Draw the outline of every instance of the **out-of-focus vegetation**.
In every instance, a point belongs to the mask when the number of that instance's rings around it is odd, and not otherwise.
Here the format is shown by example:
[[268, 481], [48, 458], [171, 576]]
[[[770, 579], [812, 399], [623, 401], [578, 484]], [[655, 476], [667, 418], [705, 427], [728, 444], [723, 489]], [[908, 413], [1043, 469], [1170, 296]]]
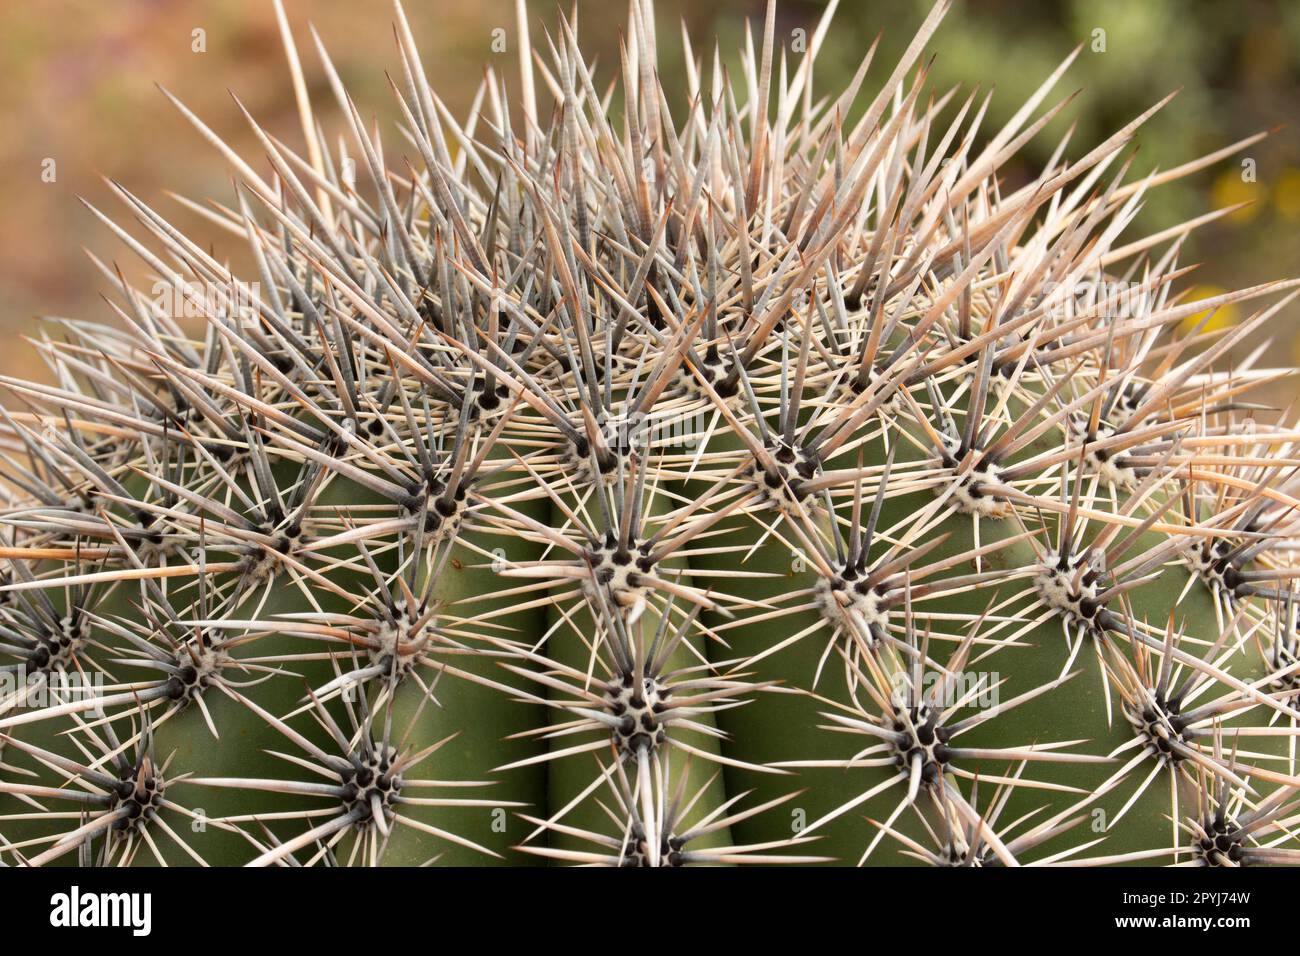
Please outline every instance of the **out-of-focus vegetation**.
[[[234, 92], [258, 119], [292, 145], [299, 142], [296, 112], [271, 4], [260, 0], [45, 0], [7, 6], [0, 38], [0, 211], [0, 320], [9, 340], [37, 332], [37, 315], [110, 318], [98, 296], [106, 285], [79, 249], [83, 245], [135, 274], [136, 265], [74, 198], [80, 194], [114, 214], [121, 212], [98, 176], [112, 176], [171, 216], [177, 225], [242, 266], [238, 247], [166, 196], [168, 190], [201, 200], [229, 201], [232, 188], [222, 162], [155, 90], [155, 81], [167, 86], [248, 157], [258, 152], [227, 91]], [[1076, 156], [1168, 92], [1181, 87], [1181, 94], [1141, 131], [1135, 171], [1168, 168], [1262, 129], [1283, 127], [1240, 157], [1152, 193], [1134, 229], [1153, 230], [1243, 200], [1252, 204], [1198, 233], [1188, 244], [1182, 261], [1203, 263], [1195, 278], [1202, 292], [1300, 273], [1300, 133], [1285, 126], [1300, 114], [1300, 4], [1290, 0], [1061, 0], [959, 0], [934, 42], [933, 88], [995, 89], [985, 130], [998, 127], [1077, 44], [1084, 49], [1053, 95], [1080, 94], [1004, 174], [1011, 179], [1029, 176], [1074, 123], [1070, 152]], [[314, 22], [364, 114], [376, 117], [394, 161], [402, 148], [385, 71], [397, 68], [387, 0], [286, 0], [316, 103], [332, 106], [306, 24]], [[423, 47], [427, 71], [453, 111], [467, 110], [486, 62], [513, 78], [515, 69], [513, 0], [408, 0], [408, 11]], [[871, 77], [885, 76], [931, 0], [844, 0], [819, 62], [817, 84], [822, 91], [846, 83], [877, 32], [884, 32]], [[679, 22], [685, 18], [697, 43], [716, 33], [725, 63], [743, 42], [746, 16], [760, 23], [764, 0], [657, 0], [659, 47], [666, 85], [684, 91]], [[622, 5], [580, 0], [581, 33], [599, 54], [602, 77], [617, 68]], [[789, 43], [799, 28], [811, 31], [824, 5], [816, 0], [787, 0], [779, 6], [778, 35]], [[15, 344], [0, 354], [0, 369], [42, 377], [31, 350]], [[1293, 309], [1273, 330], [1300, 363], [1300, 313]], [[556, 4], [532, 1], [534, 41], [545, 43], [542, 24], [553, 24]], [[506, 30], [507, 52], [493, 52], [495, 29]], [[339, 129], [330, 108], [321, 111], [327, 129]], [[42, 180], [48, 159], [55, 162], [53, 183]], [[695, 55], [711, 59], [712, 47], [698, 47]]]

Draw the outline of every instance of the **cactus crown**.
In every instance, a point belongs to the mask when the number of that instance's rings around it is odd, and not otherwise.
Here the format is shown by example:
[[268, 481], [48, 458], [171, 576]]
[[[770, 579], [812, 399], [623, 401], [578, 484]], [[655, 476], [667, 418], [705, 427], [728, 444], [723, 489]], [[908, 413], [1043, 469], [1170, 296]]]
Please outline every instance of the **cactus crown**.
[[[986, 96], [930, 92], [922, 56], [949, 3], [939, 0], [882, 84], [867, 83], [874, 45], [846, 90], [814, 93], [813, 70], [835, 3], [798, 53], [777, 42], [774, 3], [743, 56], [740, 82], [686, 48], [686, 103], [664, 96], [651, 0], [633, 0], [613, 87], [581, 52], [576, 11], [534, 47], [519, 3], [520, 94], [489, 68], [467, 119], [453, 117], [430, 86], [402, 6], [395, 10], [403, 165], [354, 106], [318, 37], [343, 136], [326, 135], [324, 113], [299, 96], [305, 149], [288, 146], [241, 107], [263, 155], [243, 158], [167, 93], [235, 174], [235, 193], [203, 213], [250, 251], [255, 270], [240, 277], [121, 185], [129, 226], [91, 209], [158, 280], [152, 296], [103, 263], [116, 325], [67, 321], [40, 345], [53, 384], [6, 380], [0, 673], [19, 676], [0, 697], [0, 858], [7, 862], [405, 863], [543, 859], [628, 866], [912, 859], [937, 865], [1152, 861], [1212, 865], [1294, 862], [1296, 798], [1295, 432], [1249, 396], [1287, 371], [1227, 358], [1296, 296], [1294, 280], [1183, 302], [1179, 247], [1204, 217], [1144, 238], [1128, 228], [1148, 189], [1216, 163], [1257, 136], [1171, 170], [1131, 179], [1130, 142], [1158, 104], [1076, 159], [1066, 138], [1029, 182], [1005, 183], [1000, 170], [1066, 106], [1048, 99], [1071, 54], [1004, 127], [989, 129]], [[1213, 330], [1200, 315], [1247, 302], [1257, 311], [1238, 326]], [[296, 75], [295, 40], [276, 5]], [[192, 327], [168, 303], [203, 315]]]

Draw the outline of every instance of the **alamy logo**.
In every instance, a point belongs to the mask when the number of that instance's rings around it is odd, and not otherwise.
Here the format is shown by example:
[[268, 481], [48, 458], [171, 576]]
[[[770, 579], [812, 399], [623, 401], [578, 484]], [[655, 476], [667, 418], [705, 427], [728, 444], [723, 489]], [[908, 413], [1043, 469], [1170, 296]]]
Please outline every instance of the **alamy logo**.
[[100, 927], [130, 927], [135, 937], [149, 936], [151, 929], [151, 893], [81, 893], [78, 886], [73, 885], [68, 893], [56, 893], [51, 898], [50, 925], [57, 928]]

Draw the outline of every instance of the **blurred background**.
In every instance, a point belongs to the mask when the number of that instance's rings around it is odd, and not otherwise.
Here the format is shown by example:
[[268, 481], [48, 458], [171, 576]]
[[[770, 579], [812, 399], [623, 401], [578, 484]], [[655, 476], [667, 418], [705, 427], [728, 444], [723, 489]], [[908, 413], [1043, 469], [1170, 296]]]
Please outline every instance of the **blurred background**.
[[[260, 170], [259, 150], [228, 94], [235, 93], [266, 128], [297, 147], [302, 138], [270, 0], [44, 0], [38, 4], [5, 2], [0, 43], [0, 319], [0, 372], [47, 379], [22, 337], [34, 334], [42, 315], [104, 320], [112, 316], [99, 297], [106, 285], [82, 252], [83, 247], [137, 275], [138, 264], [76, 200], [79, 195], [116, 216], [123, 213], [100, 177], [117, 179], [238, 268], [241, 252], [167, 194], [228, 201], [233, 193], [224, 164], [158, 92], [155, 82], [168, 87]], [[1194, 234], [1182, 262], [1203, 264], [1194, 277], [1197, 297], [1263, 280], [1300, 275], [1300, 133], [1289, 125], [1300, 112], [1300, 3], [1293, 0], [1059, 0], [958, 0], [933, 43], [933, 88], [996, 89], [985, 132], [998, 127], [1078, 43], [1085, 48], [1053, 95], [1082, 92], [1003, 174], [1017, 180], [1041, 165], [1070, 124], [1078, 124], [1069, 152], [1076, 157], [1166, 93], [1181, 87], [1182, 93], [1142, 129], [1134, 175], [1177, 165], [1262, 129], [1276, 132], [1243, 154], [1150, 195], [1134, 230], [1151, 231], [1245, 199], [1252, 205]], [[401, 160], [386, 72], [399, 70], [388, 0], [285, 0], [318, 113], [332, 135], [341, 128], [307, 28], [314, 23], [363, 113], [382, 122], [391, 163]], [[485, 62], [514, 77], [514, 0], [408, 0], [407, 9], [432, 82], [454, 111], [467, 110]], [[846, 83], [876, 33], [884, 34], [866, 89], [884, 78], [930, 6], [930, 0], [844, 0], [819, 61], [816, 83], [820, 92]], [[765, 0], [656, 0], [662, 75], [671, 92], [684, 90], [679, 22], [686, 21], [698, 55], [712, 56], [710, 38], [717, 35], [724, 60], [733, 64], [749, 18], [759, 32]], [[579, 0], [580, 30], [605, 82], [618, 62], [617, 43], [626, 8], [606, 0]], [[823, 1], [783, 0], [778, 10], [777, 42], [816, 25]], [[1300, 363], [1300, 308], [1291, 308], [1275, 323], [1273, 363]], [[534, 42], [544, 43], [543, 25], [555, 23], [555, 1], [530, 2]], [[493, 31], [504, 29], [508, 51], [493, 52]], [[1285, 404], [1295, 392], [1292, 384], [1274, 397]], [[1230, 311], [1215, 321], [1238, 321]]]

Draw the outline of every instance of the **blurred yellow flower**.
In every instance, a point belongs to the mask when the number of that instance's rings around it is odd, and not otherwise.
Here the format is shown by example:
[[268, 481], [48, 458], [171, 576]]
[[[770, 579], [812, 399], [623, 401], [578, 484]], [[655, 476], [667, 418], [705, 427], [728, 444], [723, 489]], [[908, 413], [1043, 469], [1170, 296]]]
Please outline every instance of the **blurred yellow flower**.
[[[1218, 308], [1201, 331], [1216, 331], [1236, 325], [1239, 320], [1238, 307], [1232, 303]], [[1188, 303], [1224, 294], [1227, 290], [1217, 286], [1207, 284], [1194, 287], [1186, 301]], [[1194, 314], [1183, 320], [1178, 327], [1182, 333], [1190, 332], [1207, 315], [1210, 309]]]
[[1217, 210], [1243, 202], [1252, 202], [1227, 216], [1229, 221], [1242, 223], [1250, 221], [1258, 214], [1260, 193], [1257, 182], [1244, 182], [1240, 168], [1229, 167], [1215, 179], [1211, 189], [1212, 204]]
[[1300, 220], [1300, 169], [1288, 168], [1279, 175], [1274, 193], [1274, 199], [1279, 215], [1288, 220]]

